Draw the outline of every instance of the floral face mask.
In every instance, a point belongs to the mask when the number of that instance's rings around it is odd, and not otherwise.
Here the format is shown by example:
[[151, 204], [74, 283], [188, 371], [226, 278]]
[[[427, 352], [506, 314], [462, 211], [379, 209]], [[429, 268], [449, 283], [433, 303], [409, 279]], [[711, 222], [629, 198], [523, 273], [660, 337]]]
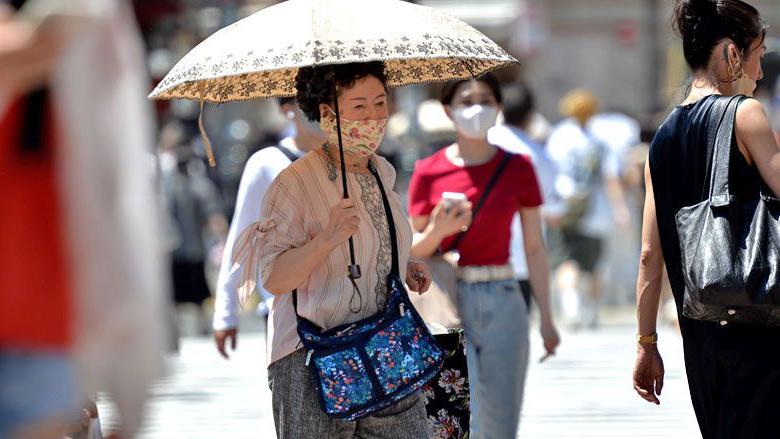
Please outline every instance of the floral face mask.
[[[354, 154], [361, 157], [369, 157], [375, 153], [384, 136], [388, 120], [387, 118], [372, 120], [349, 120], [342, 117], [341, 121], [342, 143], [344, 148], [344, 152]], [[331, 109], [326, 116], [321, 117], [320, 126], [321, 130], [327, 136], [329, 145], [338, 146], [338, 137], [335, 113]]]

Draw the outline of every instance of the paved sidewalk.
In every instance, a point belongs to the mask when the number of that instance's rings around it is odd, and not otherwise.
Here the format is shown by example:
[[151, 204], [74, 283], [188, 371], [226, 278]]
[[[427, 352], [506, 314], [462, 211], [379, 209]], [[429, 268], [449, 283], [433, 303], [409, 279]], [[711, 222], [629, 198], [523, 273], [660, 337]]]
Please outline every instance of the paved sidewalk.
[[[623, 326], [564, 335], [559, 356], [543, 364], [533, 363], [530, 368], [524, 404], [523, 417], [519, 437], [532, 439], [553, 438], [596, 438], [635, 439], [644, 438], [687, 439], [700, 438], [689, 396], [684, 373], [681, 340], [673, 331], [661, 331], [659, 348], [665, 361], [666, 375], [660, 406], [650, 404], [638, 397], [633, 390], [631, 373], [635, 358], [634, 326]], [[542, 351], [540, 340], [532, 345], [532, 359], [539, 359]]]
[[[558, 356], [543, 364], [535, 362], [541, 355], [541, 342], [535, 330], [532, 344], [532, 361], [528, 379], [522, 424], [519, 437], [532, 439], [553, 438], [642, 438], [687, 439], [699, 437], [683, 373], [681, 343], [677, 335], [670, 330], [662, 331], [660, 348], [665, 360], [667, 374], [661, 407], [650, 405], [634, 394], [631, 385], [631, 370], [634, 360], [633, 326], [621, 324], [598, 330], [563, 334], [563, 342]], [[258, 331], [239, 335], [239, 349], [228, 362], [223, 360], [215, 350], [210, 337], [184, 337], [180, 355], [171, 358], [169, 376], [154, 385], [147, 421], [139, 438], [158, 439], [216, 439], [273, 438], [274, 434], [264, 356], [264, 335]], [[110, 407], [101, 402], [101, 414], [104, 424], [112, 424]]]

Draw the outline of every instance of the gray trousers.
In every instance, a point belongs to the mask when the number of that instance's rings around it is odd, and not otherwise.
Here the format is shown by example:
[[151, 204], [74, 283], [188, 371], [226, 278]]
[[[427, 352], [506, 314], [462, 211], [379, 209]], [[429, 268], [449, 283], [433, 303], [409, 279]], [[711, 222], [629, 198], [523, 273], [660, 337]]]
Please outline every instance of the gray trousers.
[[427, 439], [430, 435], [424, 399], [420, 391], [373, 415], [354, 421], [343, 421], [328, 416], [321, 409], [318, 395], [314, 380], [309, 369], [305, 366], [306, 354], [302, 349], [271, 364], [268, 370], [269, 385], [272, 392], [272, 403], [277, 439]]
[[524, 390], [525, 379], [528, 366], [529, 344], [528, 310], [516, 280], [471, 283], [458, 282], [458, 308], [465, 334], [471, 405], [470, 439], [499, 439], [516, 438], [518, 429]]

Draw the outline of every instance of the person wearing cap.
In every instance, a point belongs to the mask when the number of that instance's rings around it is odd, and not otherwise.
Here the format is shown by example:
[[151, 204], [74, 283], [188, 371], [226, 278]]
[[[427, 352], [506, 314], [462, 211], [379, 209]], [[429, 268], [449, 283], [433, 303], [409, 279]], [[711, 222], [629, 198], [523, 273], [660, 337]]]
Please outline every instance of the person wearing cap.
[[[598, 326], [598, 308], [601, 288], [597, 271], [604, 252], [605, 241], [616, 225], [623, 230], [629, 226], [629, 216], [620, 182], [621, 158], [612, 150], [607, 142], [594, 134], [591, 125], [599, 110], [599, 103], [591, 91], [579, 89], [566, 94], [559, 104], [559, 111], [565, 118], [553, 129], [547, 144], [547, 150], [558, 166], [559, 172], [554, 189], [564, 202], [564, 211], [556, 227], [551, 227], [549, 234], [553, 266], [557, 268], [558, 289], [562, 295], [563, 315], [574, 328], [584, 323], [592, 327]], [[581, 289], [583, 285], [587, 286], [588, 302], [585, 302]]]

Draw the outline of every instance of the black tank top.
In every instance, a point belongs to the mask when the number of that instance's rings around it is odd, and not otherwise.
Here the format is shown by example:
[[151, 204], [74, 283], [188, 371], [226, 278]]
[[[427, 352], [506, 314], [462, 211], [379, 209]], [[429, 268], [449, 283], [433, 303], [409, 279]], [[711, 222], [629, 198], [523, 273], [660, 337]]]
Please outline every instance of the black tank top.
[[[676, 228], [675, 216], [681, 208], [699, 203], [707, 198], [709, 189], [710, 162], [717, 129], [722, 114], [712, 108], [717, 99], [729, 99], [718, 95], [711, 95], [695, 103], [675, 108], [659, 129], [650, 147], [649, 158], [656, 208], [656, 212], [663, 254], [670, 282], [679, 310], [684, 292], [684, 284], [679, 241]], [[730, 157], [730, 171], [729, 180], [731, 191], [742, 203], [758, 197], [761, 181], [755, 166], [749, 165], [737, 147], [736, 139], [733, 139]]]

